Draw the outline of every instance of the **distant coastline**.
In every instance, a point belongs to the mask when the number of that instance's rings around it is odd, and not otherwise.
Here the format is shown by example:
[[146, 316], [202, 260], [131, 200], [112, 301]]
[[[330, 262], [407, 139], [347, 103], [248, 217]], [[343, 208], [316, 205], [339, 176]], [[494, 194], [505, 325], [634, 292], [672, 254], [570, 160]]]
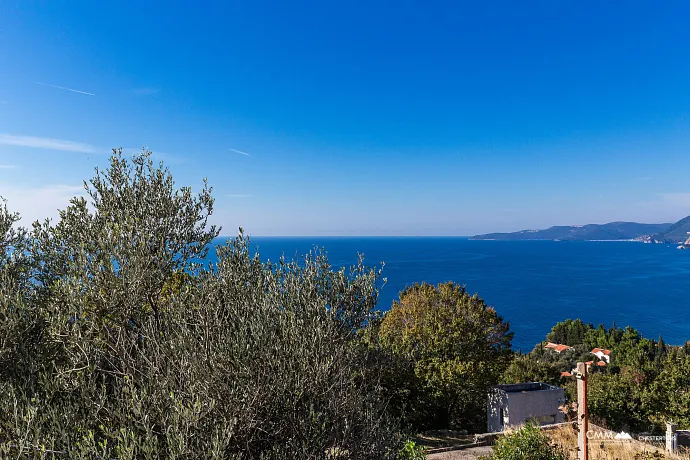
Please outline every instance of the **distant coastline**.
[[[506, 239], [479, 238], [471, 237], [466, 237], [466, 239], [477, 241], [509, 241], [513, 242], [520, 241], [534, 241], [557, 242], [615, 242], [638, 243], [644, 243], [644, 241], [637, 239], [569, 239], [565, 240], [559, 239]], [[671, 243], [663, 243], [666, 244], [673, 244]]]
[[651, 243], [678, 244], [684, 244], [690, 235], [690, 215], [674, 223], [651, 224], [632, 222], [612, 222], [604, 224], [595, 224], [564, 226], [556, 226], [538, 230], [524, 230], [516, 232], [482, 234], [473, 236], [468, 239], [473, 240], [509, 241], [530, 240], [561, 241], [617, 241]]

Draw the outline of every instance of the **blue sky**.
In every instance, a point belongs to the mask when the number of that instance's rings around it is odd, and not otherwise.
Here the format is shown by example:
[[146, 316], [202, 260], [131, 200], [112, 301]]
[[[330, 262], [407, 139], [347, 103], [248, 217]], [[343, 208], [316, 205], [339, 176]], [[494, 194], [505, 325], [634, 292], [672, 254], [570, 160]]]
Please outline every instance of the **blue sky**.
[[323, 2], [210, 2], [193, 6], [187, 2], [36, 2], [20, 0], [0, 3], [0, 193], [27, 221], [57, 214], [97, 165], [104, 166], [112, 146], [134, 151], [146, 146], [169, 165], [178, 184], [198, 187], [205, 176], [214, 187], [217, 210], [214, 219], [230, 235], [241, 225], [253, 235], [459, 235], [619, 220], [651, 222], [673, 221], [690, 214], [690, 35], [688, 2], [511, 2]]

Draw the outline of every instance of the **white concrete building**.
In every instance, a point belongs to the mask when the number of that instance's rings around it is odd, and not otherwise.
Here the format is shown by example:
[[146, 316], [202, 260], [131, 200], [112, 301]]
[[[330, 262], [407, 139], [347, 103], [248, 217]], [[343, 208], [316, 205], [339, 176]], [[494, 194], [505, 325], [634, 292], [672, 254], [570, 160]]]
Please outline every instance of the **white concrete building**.
[[595, 348], [590, 352], [599, 358], [601, 360], [606, 361], [606, 363], [610, 363], [610, 357], [611, 351], [606, 349], [599, 348]]

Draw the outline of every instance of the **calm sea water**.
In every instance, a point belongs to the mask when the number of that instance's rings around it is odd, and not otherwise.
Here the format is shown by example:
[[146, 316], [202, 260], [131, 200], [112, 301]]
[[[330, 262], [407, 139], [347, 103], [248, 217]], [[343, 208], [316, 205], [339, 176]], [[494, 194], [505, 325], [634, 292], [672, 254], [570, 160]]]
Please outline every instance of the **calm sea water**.
[[378, 307], [386, 311], [404, 286], [423, 281], [433, 283], [452, 281], [466, 285], [469, 292], [478, 294], [510, 323], [515, 334], [513, 346], [527, 352], [547, 334], [555, 323], [571, 317], [595, 324], [633, 326], [649, 338], [657, 338], [661, 333], [668, 344], [681, 344], [690, 339], [690, 250], [682, 251], [668, 245], [621, 242], [485, 241], [473, 241], [463, 238], [266, 238], [256, 237], [251, 239], [253, 249], [258, 250], [261, 258], [274, 260], [284, 253], [288, 259], [298, 257], [317, 245], [327, 250], [331, 264], [335, 266], [349, 266], [355, 262], [358, 252], [363, 254], [367, 265], [375, 265], [385, 261], [383, 275], [388, 280], [381, 292]]

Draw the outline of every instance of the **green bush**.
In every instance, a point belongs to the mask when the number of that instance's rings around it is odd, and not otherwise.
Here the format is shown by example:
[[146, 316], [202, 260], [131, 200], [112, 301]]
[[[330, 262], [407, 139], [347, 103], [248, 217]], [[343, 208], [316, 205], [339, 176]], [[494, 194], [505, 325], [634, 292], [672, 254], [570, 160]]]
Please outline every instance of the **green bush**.
[[117, 151], [109, 167], [85, 185], [89, 199], [74, 198], [57, 223], [36, 223], [29, 234], [11, 230], [16, 217], [0, 207], [0, 458], [113, 458], [124, 459], [175, 458], [259, 459], [308, 458], [396, 459], [401, 445], [396, 425], [387, 415], [380, 391], [380, 365], [357, 334], [370, 319], [376, 303], [379, 271], [366, 268], [361, 261], [349, 270], [332, 270], [325, 253], [317, 250], [298, 261], [263, 262], [250, 251], [250, 241], [242, 234], [217, 250], [218, 262], [209, 267], [196, 264], [220, 230], [206, 224], [214, 205], [208, 186], [195, 196], [189, 188], [176, 189], [168, 171], [153, 165], [146, 153], [128, 161]]
[[398, 455], [398, 460], [426, 460], [426, 452], [424, 448], [418, 445], [414, 442], [408, 439], [403, 445]]
[[567, 458], [562, 449], [557, 446], [551, 444], [549, 439], [546, 435], [542, 433], [538, 425], [529, 424], [515, 431], [505, 434], [496, 441], [493, 454], [489, 458], [492, 460], [564, 460]]

